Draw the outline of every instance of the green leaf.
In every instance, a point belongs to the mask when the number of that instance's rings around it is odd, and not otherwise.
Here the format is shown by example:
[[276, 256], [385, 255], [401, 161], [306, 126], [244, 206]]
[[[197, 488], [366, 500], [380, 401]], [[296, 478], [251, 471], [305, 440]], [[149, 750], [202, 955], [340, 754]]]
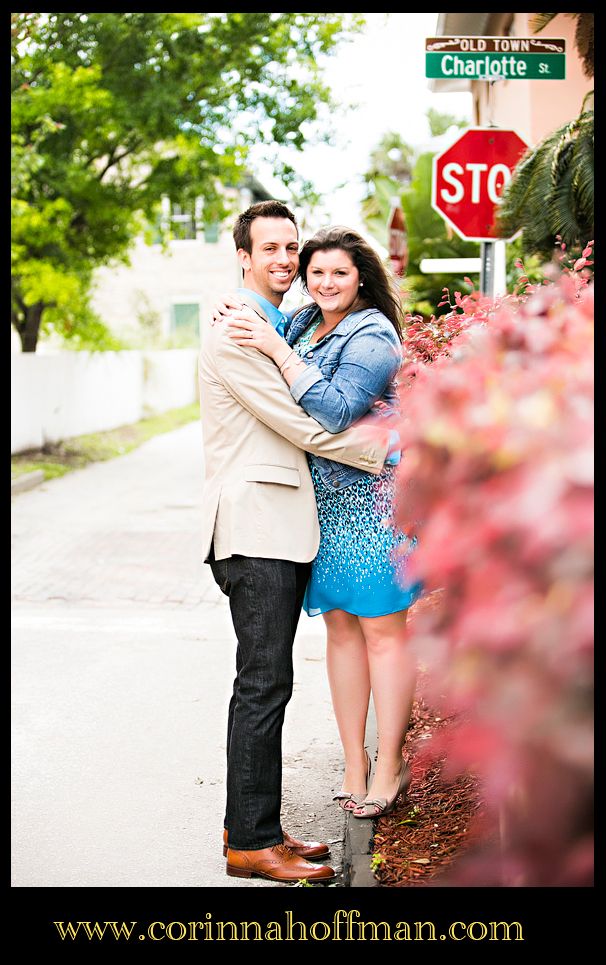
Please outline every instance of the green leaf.
[[[12, 156], [13, 278], [12, 321], [21, 335], [30, 325], [33, 345], [49, 311], [74, 302], [76, 288], [84, 298], [97, 267], [123, 261], [146, 220], [153, 221], [159, 201], [166, 193], [180, 204], [201, 196], [207, 221], [224, 217], [229, 209], [225, 189], [243, 181], [247, 144], [270, 141], [272, 147], [289, 146], [295, 152], [327, 132], [316, 130], [321, 106], [331, 104], [330, 90], [322, 81], [320, 64], [341, 40], [360, 30], [364, 20], [360, 15], [333, 13], [156, 13], [152, 12], [68, 13], [12, 13]], [[65, 337], [76, 338], [81, 324], [75, 316], [62, 326]], [[302, 178], [298, 188], [310, 196], [313, 188]], [[285, 178], [297, 182], [285, 161], [282, 168]], [[91, 336], [94, 330], [90, 315], [82, 324]]]
[[522, 245], [525, 254], [535, 254], [547, 259], [551, 258], [558, 234], [570, 249], [580, 246], [594, 234], [594, 129], [593, 112], [585, 112], [573, 121], [557, 129], [524, 156], [503, 193], [498, 219], [499, 228], [503, 236], [523, 230]]

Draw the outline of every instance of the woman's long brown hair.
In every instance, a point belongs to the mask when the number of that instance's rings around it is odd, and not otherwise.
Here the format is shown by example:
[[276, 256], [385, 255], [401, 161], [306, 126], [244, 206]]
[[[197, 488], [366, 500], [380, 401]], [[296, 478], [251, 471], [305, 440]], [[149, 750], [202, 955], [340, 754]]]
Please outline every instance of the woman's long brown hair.
[[361, 235], [349, 228], [340, 226], [336, 226], [322, 229], [304, 244], [300, 254], [299, 275], [307, 291], [307, 270], [313, 254], [318, 251], [341, 250], [348, 254], [359, 273], [360, 281], [364, 285], [359, 289], [356, 307], [364, 308], [376, 307], [391, 321], [401, 342], [402, 338], [402, 321], [403, 313], [400, 298], [379, 256]]

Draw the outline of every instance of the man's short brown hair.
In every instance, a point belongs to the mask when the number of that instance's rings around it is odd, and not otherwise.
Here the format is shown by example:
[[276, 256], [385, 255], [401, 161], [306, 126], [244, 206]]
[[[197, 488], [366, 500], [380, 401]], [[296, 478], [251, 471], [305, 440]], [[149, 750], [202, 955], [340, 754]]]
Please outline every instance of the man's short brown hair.
[[273, 218], [285, 218], [290, 220], [298, 230], [297, 222], [294, 215], [286, 205], [276, 200], [265, 200], [251, 206], [237, 218], [233, 230], [233, 234], [236, 250], [242, 249], [248, 253], [252, 254], [251, 227], [252, 222], [258, 217]]

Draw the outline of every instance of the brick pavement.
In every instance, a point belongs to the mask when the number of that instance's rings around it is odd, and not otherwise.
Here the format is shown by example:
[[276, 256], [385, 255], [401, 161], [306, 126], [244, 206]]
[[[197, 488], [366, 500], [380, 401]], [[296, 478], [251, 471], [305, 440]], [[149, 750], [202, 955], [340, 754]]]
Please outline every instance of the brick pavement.
[[[155, 438], [124, 457], [92, 465], [13, 498], [12, 560], [13, 608], [13, 885], [29, 887], [101, 886], [116, 887], [282, 887], [260, 879], [244, 882], [226, 877], [219, 844], [224, 800], [225, 719], [234, 668], [234, 642], [227, 604], [200, 558], [202, 453], [200, 425], [195, 423]], [[343, 820], [329, 799], [340, 781], [340, 751], [325, 672], [323, 622], [303, 616], [295, 648], [295, 693], [288, 709], [284, 735], [284, 815], [291, 832], [331, 840], [336, 865], [341, 861]]]

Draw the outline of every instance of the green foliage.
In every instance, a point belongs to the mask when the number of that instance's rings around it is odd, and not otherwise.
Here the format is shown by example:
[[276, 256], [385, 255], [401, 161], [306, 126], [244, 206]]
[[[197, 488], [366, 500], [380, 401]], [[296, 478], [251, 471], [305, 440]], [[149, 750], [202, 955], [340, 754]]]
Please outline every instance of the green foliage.
[[499, 228], [505, 236], [523, 228], [522, 245], [524, 254], [533, 253], [548, 259], [552, 256], [558, 234], [569, 249], [576, 250], [594, 237], [594, 119], [592, 111], [587, 111], [571, 122], [559, 128], [525, 155], [505, 189], [498, 219]]
[[[53, 324], [76, 302], [84, 303], [94, 269], [118, 260], [126, 261], [130, 244], [147, 219], [152, 219], [160, 198], [166, 193], [184, 203], [203, 196], [205, 217], [210, 221], [226, 214], [218, 184], [237, 184], [242, 177], [248, 144], [261, 142], [269, 148], [285, 143], [300, 151], [306, 140], [301, 128], [317, 119], [322, 105], [329, 105], [329, 92], [320, 79], [320, 62], [342, 37], [362, 24], [360, 15], [325, 13], [134, 13], [12, 13], [12, 165], [13, 267], [12, 318], [26, 352], [35, 350], [40, 324], [51, 307], [57, 312]], [[62, 328], [74, 338], [80, 325], [72, 319]], [[292, 181], [293, 171], [276, 163], [276, 173]], [[95, 333], [90, 316], [83, 326]]]
[[90, 307], [87, 292], [79, 292], [73, 303], [62, 307], [50, 306], [46, 309], [40, 326], [45, 335], [59, 335], [63, 341], [63, 347], [72, 350], [105, 351], [116, 351], [133, 347], [114, 335]]
[[392, 178], [402, 184], [408, 184], [411, 178], [415, 152], [413, 147], [405, 142], [397, 132], [387, 132], [370, 155], [370, 166], [364, 177], [367, 183], [372, 184], [377, 178], [382, 177]]
[[374, 179], [374, 192], [371, 198], [364, 202], [362, 210], [364, 220], [370, 232], [383, 246], [387, 247], [387, 220], [390, 209], [390, 200], [393, 195], [399, 195], [405, 215], [408, 229], [409, 262], [404, 282], [407, 310], [427, 316], [439, 312], [437, 307], [442, 298], [442, 290], [444, 286], [457, 290], [464, 290], [468, 288], [463, 276], [447, 275], [427, 275], [420, 272], [420, 260], [429, 258], [478, 257], [478, 243], [465, 241], [452, 233], [443, 220], [431, 206], [432, 152], [426, 152], [419, 156], [414, 167], [412, 180], [409, 186], [403, 190], [397, 182], [384, 178]]
[[527, 278], [530, 285], [539, 285], [543, 283], [545, 276], [545, 260], [538, 255], [526, 253], [523, 248], [522, 237], [520, 236], [507, 243], [506, 248], [506, 284], [508, 292], [514, 292], [519, 283], [520, 275], [519, 263], [522, 259], [524, 264], [523, 273]]
[[451, 126], [455, 126], [461, 128], [466, 128], [469, 122], [466, 119], [458, 118], [451, 114], [438, 112], [435, 108], [429, 107], [426, 114], [430, 129], [431, 136], [436, 137], [446, 133]]

